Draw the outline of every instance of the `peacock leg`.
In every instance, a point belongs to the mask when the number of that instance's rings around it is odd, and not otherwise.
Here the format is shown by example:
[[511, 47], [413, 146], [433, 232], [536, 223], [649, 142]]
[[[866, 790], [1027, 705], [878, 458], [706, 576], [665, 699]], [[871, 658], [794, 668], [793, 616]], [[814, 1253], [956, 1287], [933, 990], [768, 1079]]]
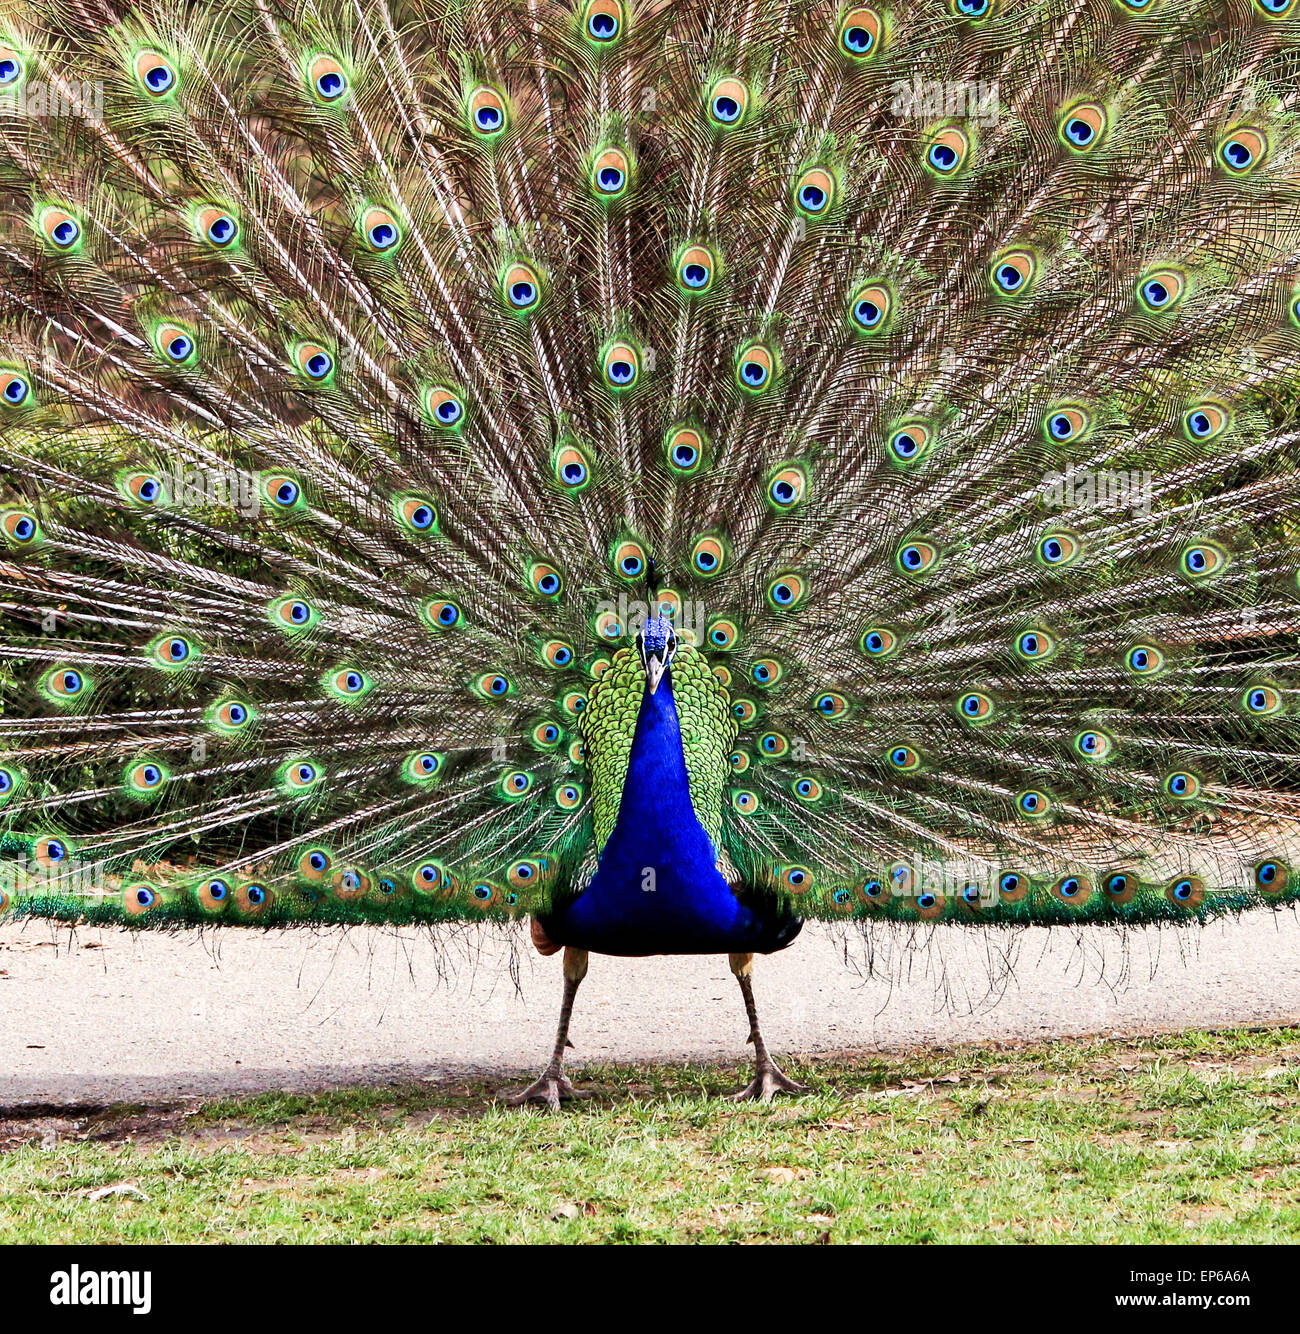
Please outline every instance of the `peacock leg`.
[[749, 1042], [753, 1044], [755, 1052], [755, 1078], [746, 1088], [730, 1096], [732, 1100], [770, 1102], [777, 1092], [799, 1093], [807, 1091], [807, 1087], [791, 1079], [783, 1073], [770, 1056], [760, 1031], [752, 987], [753, 953], [729, 954], [730, 966], [740, 985], [750, 1025]]
[[549, 1064], [538, 1079], [531, 1085], [506, 1099], [508, 1106], [520, 1106], [528, 1102], [544, 1103], [551, 1111], [559, 1111], [560, 1100], [590, 1097], [588, 1092], [576, 1089], [563, 1072], [563, 1061], [568, 1041], [568, 1031], [577, 990], [588, 970], [588, 951], [565, 947], [563, 965], [565, 985], [555, 1045]]

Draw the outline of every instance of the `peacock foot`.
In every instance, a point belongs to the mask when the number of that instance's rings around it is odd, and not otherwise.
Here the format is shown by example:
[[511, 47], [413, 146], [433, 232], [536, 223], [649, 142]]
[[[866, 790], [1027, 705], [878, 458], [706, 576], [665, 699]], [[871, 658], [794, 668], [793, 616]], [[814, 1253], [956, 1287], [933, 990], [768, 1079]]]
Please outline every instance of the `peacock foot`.
[[808, 1091], [808, 1087], [790, 1078], [770, 1059], [757, 1065], [755, 1077], [745, 1089], [728, 1096], [731, 1101], [754, 1101], [766, 1104], [770, 1102], [779, 1091], [794, 1094]]
[[592, 1097], [589, 1091], [577, 1089], [560, 1070], [548, 1069], [533, 1083], [523, 1090], [508, 1096], [505, 1100], [507, 1106], [518, 1107], [532, 1102], [544, 1105], [551, 1111], [559, 1111], [561, 1100], [576, 1100]]

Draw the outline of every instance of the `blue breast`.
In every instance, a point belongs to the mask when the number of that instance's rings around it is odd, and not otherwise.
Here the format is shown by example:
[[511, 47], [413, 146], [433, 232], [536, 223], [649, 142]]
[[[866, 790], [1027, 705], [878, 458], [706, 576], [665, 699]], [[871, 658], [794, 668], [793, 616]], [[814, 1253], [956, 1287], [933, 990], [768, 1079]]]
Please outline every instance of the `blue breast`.
[[540, 920], [554, 942], [613, 955], [643, 955], [663, 953], [770, 952], [789, 944], [802, 924], [786, 912], [756, 904], [742, 904], [716, 867], [717, 853], [692, 806], [669, 668], [655, 694], [644, 690], [616, 823], [601, 855], [596, 874], [583, 894]]

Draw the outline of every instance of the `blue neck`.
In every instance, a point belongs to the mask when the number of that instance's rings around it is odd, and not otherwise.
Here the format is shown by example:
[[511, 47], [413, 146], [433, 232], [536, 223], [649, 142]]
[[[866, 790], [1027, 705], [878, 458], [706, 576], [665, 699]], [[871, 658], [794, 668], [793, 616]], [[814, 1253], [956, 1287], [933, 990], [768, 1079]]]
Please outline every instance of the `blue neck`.
[[764, 948], [758, 941], [767, 923], [741, 904], [716, 867], [717, 852], [696, 815], [691, 798], [669, 668], [655, 693], [643, 692], [616, 824], [601, 854], [598, 869], [585, 892], [543, 920], [549, 935], [558, 943], [614, 954], [733, 952]]

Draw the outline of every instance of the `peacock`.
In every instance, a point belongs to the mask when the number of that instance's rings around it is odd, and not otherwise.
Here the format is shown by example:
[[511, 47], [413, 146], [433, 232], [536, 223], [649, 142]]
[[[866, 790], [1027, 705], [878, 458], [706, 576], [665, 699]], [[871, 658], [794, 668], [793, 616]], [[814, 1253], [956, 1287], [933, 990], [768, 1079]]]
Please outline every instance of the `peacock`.
[[132, 927], [475, 922], [528, 931], [543, 956], [563, 952], [564, 997], [553, 1056], [517, 1101], [559, 1107], [570, 1018], [591, 955], [727, 954], [742, 994], [757, 1068], [742, 1100], [798, 1091], [763, 1042], [752, 987], [754, 957], [789, 947], [808, 918], [874, 931], [1189, 923], [1296, 902], [1300, 888], [1300, 0], [531, 0], [0, 0], [0, 682], [0, 911]]

